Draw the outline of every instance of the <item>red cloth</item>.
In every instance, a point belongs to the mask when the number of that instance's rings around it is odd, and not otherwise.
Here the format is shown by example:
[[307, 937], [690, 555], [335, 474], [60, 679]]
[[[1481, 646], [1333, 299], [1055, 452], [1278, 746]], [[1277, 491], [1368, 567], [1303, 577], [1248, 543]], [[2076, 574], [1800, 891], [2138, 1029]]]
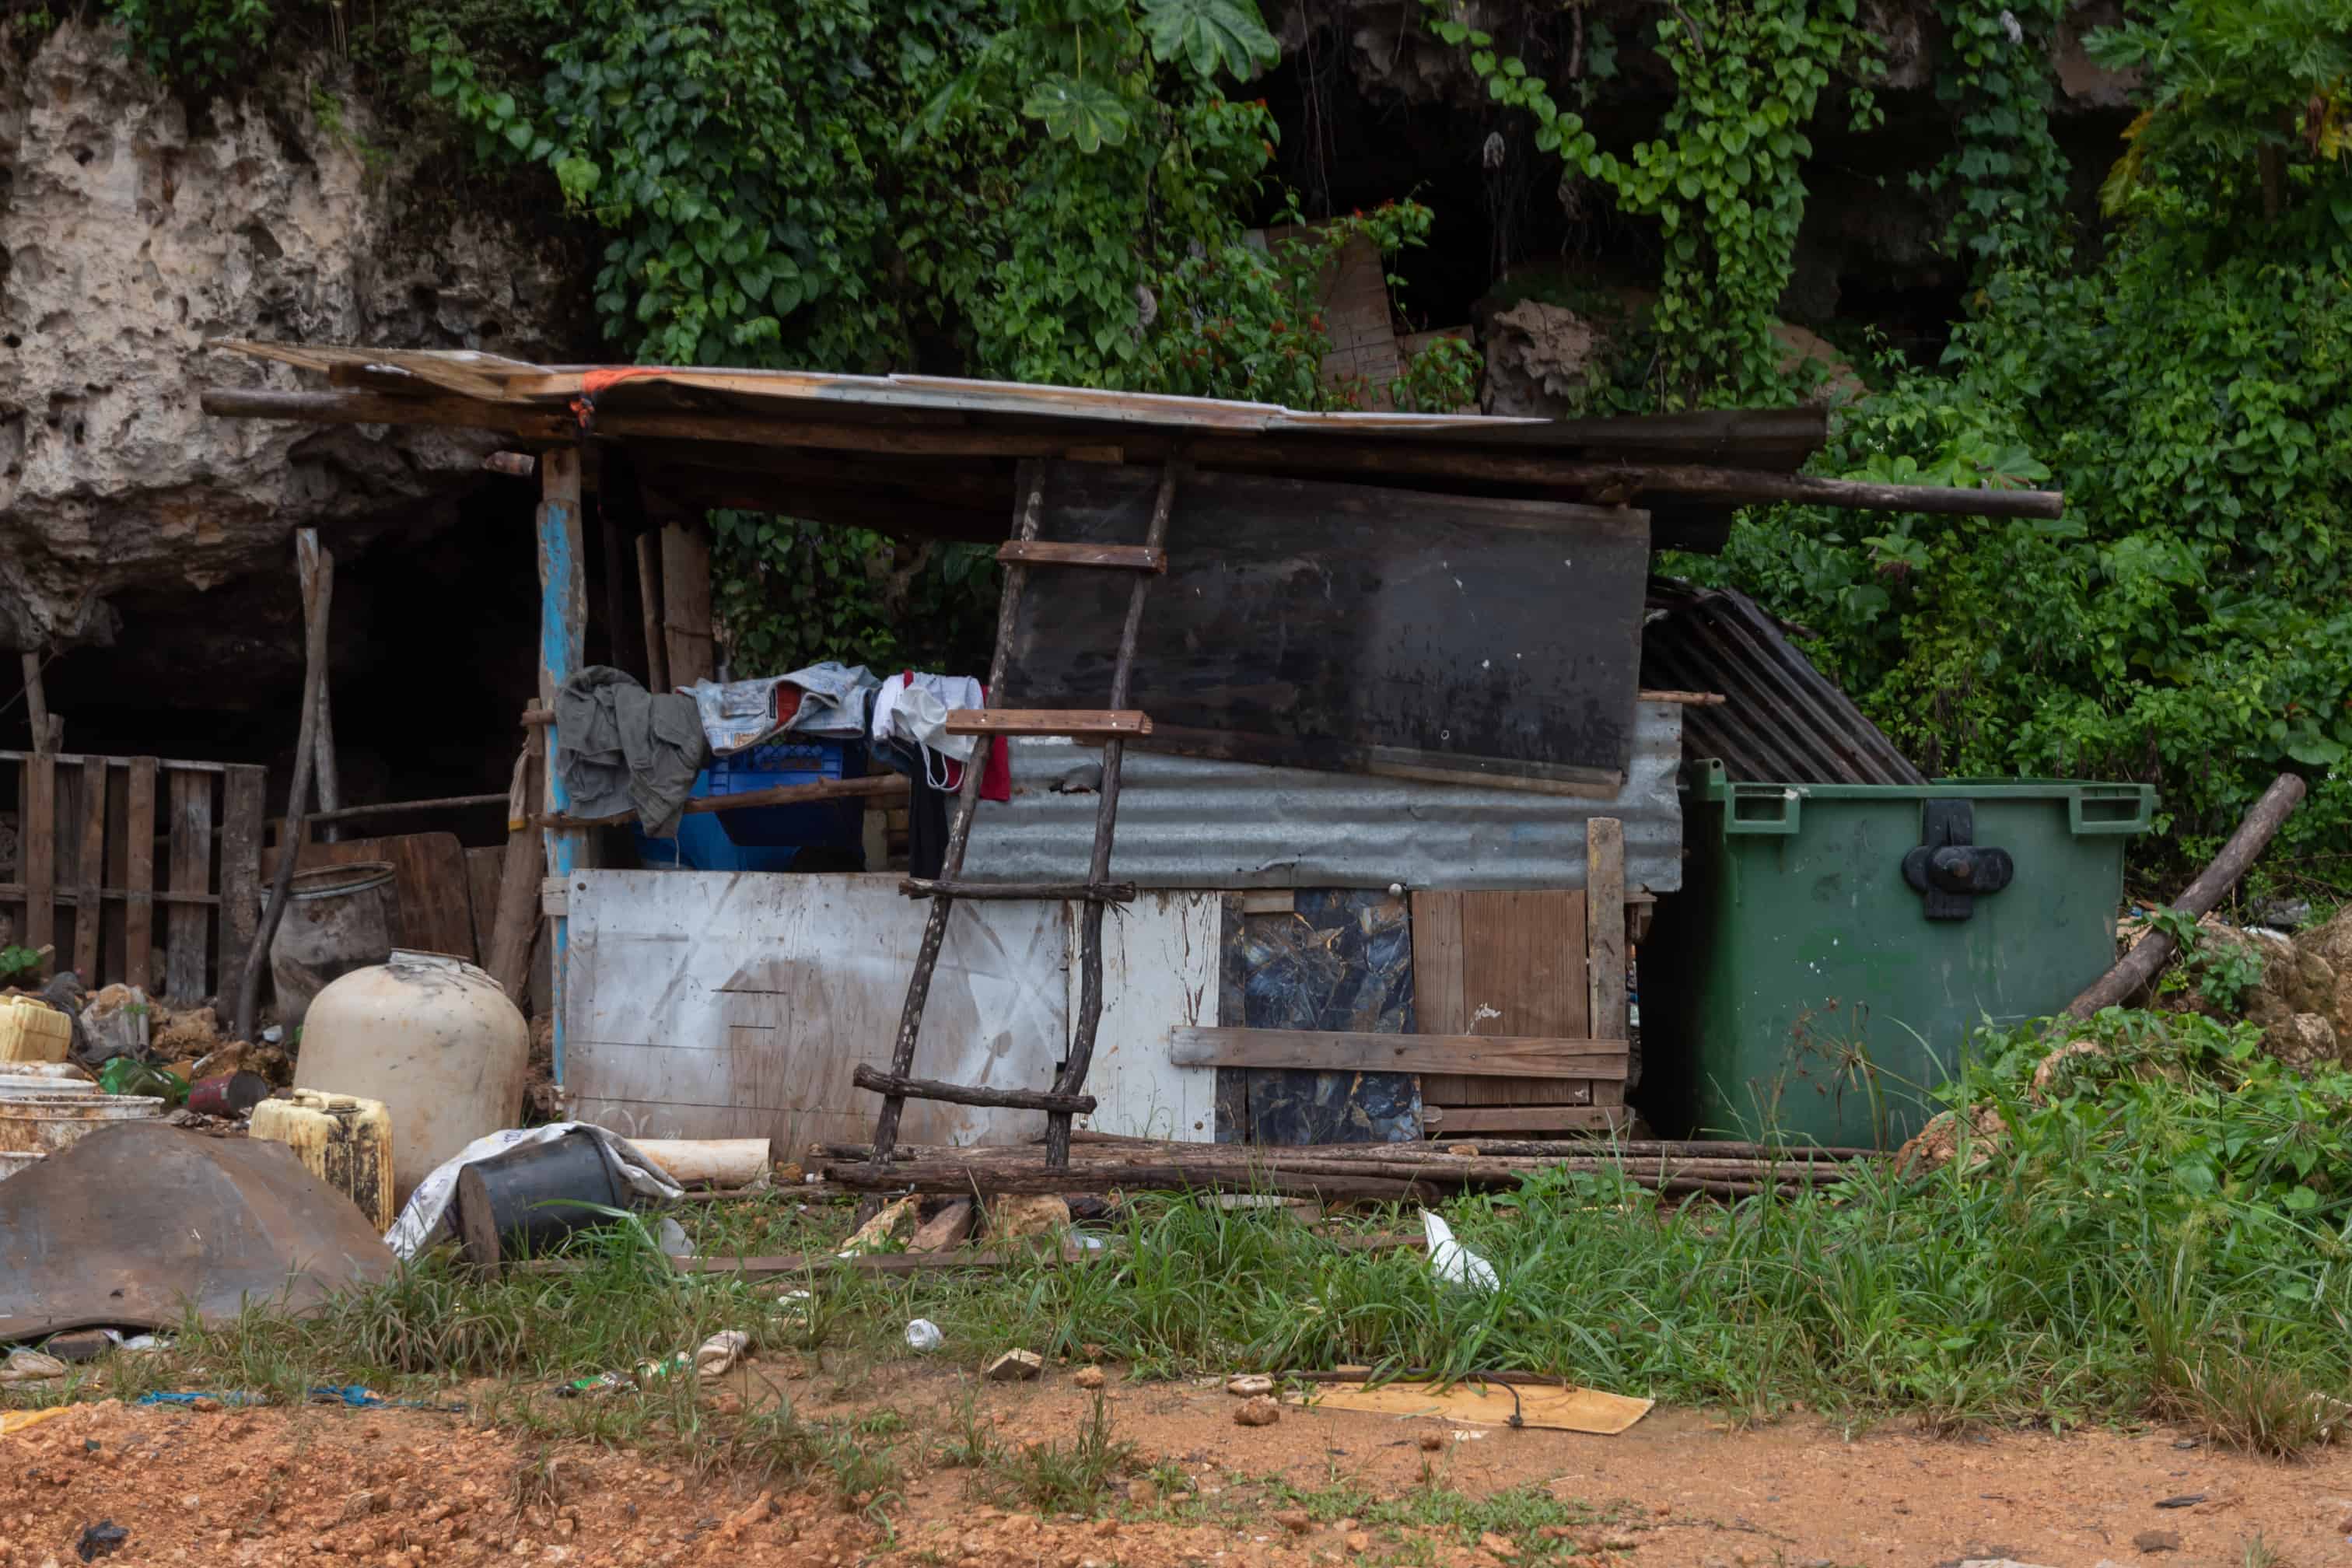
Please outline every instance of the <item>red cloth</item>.
[[[984, 764], [980, 792], [982, 799], [1000, 803], [1009, 803], [1011, 793], [1008, 739], [1001, 735], [992, 738]], [[951, 793], [961, 788], [962, 781], [962, 763], [949, 758], [946, 762], [947, 790]], [[986, 688], [982, 687], [982, 700], [987, 700]]]

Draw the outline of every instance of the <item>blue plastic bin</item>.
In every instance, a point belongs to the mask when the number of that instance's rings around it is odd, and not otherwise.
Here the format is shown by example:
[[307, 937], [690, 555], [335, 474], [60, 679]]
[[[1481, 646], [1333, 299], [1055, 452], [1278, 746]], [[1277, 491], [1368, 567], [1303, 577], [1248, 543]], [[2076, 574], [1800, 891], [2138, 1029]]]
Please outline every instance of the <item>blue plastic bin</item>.
[[[801, 851], [816, 848], [863, 851], [863, 801], [850, 800], [684, 816], [676, 837], [656, 838], [635, 830], [636, 845], [644, 866], [723, 871], [780, 871], [789, 869]], [[692, 795], [704, 798], [743, 794], [781, 785], [864, 775], [866, 748], [857, 742], [813, 739], [765, 744], [715, 761], [698, 775]]]

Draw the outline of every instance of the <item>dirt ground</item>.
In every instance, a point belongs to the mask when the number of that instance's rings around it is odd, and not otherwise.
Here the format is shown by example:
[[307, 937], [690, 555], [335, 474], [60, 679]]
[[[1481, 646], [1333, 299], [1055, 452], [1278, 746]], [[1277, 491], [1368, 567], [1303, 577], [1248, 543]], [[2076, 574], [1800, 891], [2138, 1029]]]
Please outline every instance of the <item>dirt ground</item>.
[[[781, 1391], [806, 1420], [851, 1420], [888, 1407], [908, 1419], [890, 1439], [905, 1475], [900, 1494], [859, 1517], [828, 1486], [772, 1492], [747, 1475], [709, 1474], [625, 1451], [546, 1446], [454, 1415], [397, 1411], [85, 1407], [0, 1440], [0, 1568], [67, 1568], [85, 1526], [109, 1520], [129, 1533], [109, 1563], [251, 1565], [331, 1559], [404, 1568], [497, 1562], [592, 1564], [1036, 1565], [1054, 1568], [1307, 1568], [1327, 1563], [1495, 1564], [1539, 1550], [1551, 1561], [1627, 1568], [1929, 1567], [2003, 1555], [2052, 1568], [2285, 1568], [2351, 1562], [2352, 1455], [2289, 1465], [2213, 1450], [2165, 1431], [1927, 1436], [1891, 1428], [1848, 1438], [1810, 1417], [1745, 1431], [1692, 1411], [1658, 1410], [1622, 1436], [1601, 1437], [1289, 1408], [1273, 1427], [1238, 1427], [1222, 1386], [1109, 1381], [1116, 1432], [1165, 1475], [1192, 1478], [1191, 1496], [1120, 1498], [1098, 1520], [1047, 1520], [975, 1499], [972, 1470], [942, 1468], [936, 1445], [954, 1430], [964, 1375], [943, 1368], [802, 1371], [758, 1363], [713, 1399], [723, 1408]], [[1392, 1501], [1532, 1489], [1583, 1507], [1579, 1521], [1538, 1542], [1486, 1536], [1432, 1508], [1384, 1521], [1333, 1516], [1330, 1501], [1350, 1485]], [[1091, 1400], [1057, 1368], [1034, 1385], [982, 1385], [978, 1407], [1002, 1444], [1070, 1439]]]

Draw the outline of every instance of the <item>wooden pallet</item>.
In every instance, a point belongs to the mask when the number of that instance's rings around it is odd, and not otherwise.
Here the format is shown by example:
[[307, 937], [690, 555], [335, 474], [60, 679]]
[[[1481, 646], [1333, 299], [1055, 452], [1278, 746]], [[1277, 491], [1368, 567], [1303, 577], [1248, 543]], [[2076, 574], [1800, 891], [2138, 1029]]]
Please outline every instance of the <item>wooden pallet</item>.
[[0, 802], [14, 808], [13, 835], [0, 837], [0, 916], [9, 924], [9, 941], [31, 949], [55, 944], [52, 970], [73, 969], [91, 986], [127, 981], [178, 1004], [200, 1002], [239, 975], [257, 926], [265, 769], [258, 766], [152, 758], [0, 752]]

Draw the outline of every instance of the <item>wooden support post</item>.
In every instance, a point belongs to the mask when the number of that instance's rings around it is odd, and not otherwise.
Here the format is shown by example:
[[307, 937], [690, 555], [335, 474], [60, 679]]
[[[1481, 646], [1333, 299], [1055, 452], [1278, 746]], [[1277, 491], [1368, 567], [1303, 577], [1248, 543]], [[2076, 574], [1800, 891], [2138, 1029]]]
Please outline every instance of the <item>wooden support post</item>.
[[[1590, 1004], [1588, 1013], [1591, 1036], [1600, 1040], [1629, 1039], [1622, 822], [1612, 817], [1591, 817], [1586, 821], [1587, 965]], [[1593, 1082], [1594, 1104], [1622, 1103], [1623, 1079], [1622, 1073], [1614, 1083]]]
[[[528, 726], [523, 729], [520, 814], [509, 811], [509, 837], [501, 870], [488, 961], [490, 973], [519, 1007], [524, 1005], [529, 982], [531, 950], [540, 921], [540, 894], [543, 860], [541, 834], [531, 822], [532, 809], [544, 795], [543, 727]], [[537, 1005], [545, 1006], [550, 999], [537, 998]]]
[[125, 979], [128, 984], [144, 988], [156, 987], [152, 961], [154, 929], [154, 855], [157, 758], [134, 756], [130, 763], [126, 805], [126, 845]]
[[25, 695], [32, 740], [31, 750], [37, 753], [53, 753], [58, 747], [52, 734], [42, 675], [42, 658], [37, 651], [26, 651], [21, 656]]
[[712, 677], [714, 670], [709, 542], [700, 525], [670, 521], [662, 530], [661, 574], [668, 681], [665, 689], [687, 686]]
[[[331, 679], [322, 677], [318, 703], [315, 770], [316, 803], [321, 811], [332, 812], [341, 805], [331, 712]], [[295, 531], [299, 585], [304, 607], [307, 637], [320, 549], [316, 528], [305, 528]], [[343, 834], [340, 824], [321, 826], [320, 836], [327, 842], [338, 841]]]
[[[18, 941], [24, 947], [37, 950], [51, 946], [55, 935], [56, 765], [53, 755], [44, 751], [26, 759], [24, 799], [19, 826], [19, 853], [26, 888], [26, 924]], [[42, 714], [46, 729], [46, 708]]]
[[658, 534], [649, 531], [637, 535], [635, 547], [644, 640], [647, 655], [647, 689], [658, 694], [670, 691], [667, 654], [663, 627]]
[[[586, 613], [581, 521], [582, 485], [580, 457], [575, 448], [548, 450], [541, 460], [542, 500], [537, 513], [538, 553], [541, 595], [540, 624], [540, 703], [552, 717], [557, 689], [583, 665]], [[559, 1086], [563, 1079], [565, 1038], [563, 1017], [568, 957], [568, 920], [562, 914], [551, 916], [551, 994], [543, 1003], [552, 1018], [553, 1071]], [[547, 876], [566, 879], [587, 864], [587, 837], [581, 828], [544, 828], [543, 851]], [[544, 728], [547, 763], [543, 774], [543, 805], [550, 816], [568, 815], [571, 803], [556, 763], [561, 743], [560, 726], [552, 722]], [[706, 611], [708, 585], [706, 552], [704, 584]]]
[[82, 817], [77, 879], [79, 889], [75, 916], [74, 970], [87, 986], [94, 990], [100, 985], [99, 967], [102, 907], [101, 892], [104, 864], [107, 762], [103, 756], [90, 755], [83, 759], [80, 804]]
[[310, 605], [306, 605], [305, 677], [288, 807], [270, 893], [246, 955], [232, 1019], [232, 1039], [249, 1041], [255, 1037], [260, 975], [286, 906], [301, 845], [301, 826], [310, 790], [316, 754], [316, 725], [327, 660], [326, 635], [331, 605], [335, 561], [331, 551], [319, 550]]

